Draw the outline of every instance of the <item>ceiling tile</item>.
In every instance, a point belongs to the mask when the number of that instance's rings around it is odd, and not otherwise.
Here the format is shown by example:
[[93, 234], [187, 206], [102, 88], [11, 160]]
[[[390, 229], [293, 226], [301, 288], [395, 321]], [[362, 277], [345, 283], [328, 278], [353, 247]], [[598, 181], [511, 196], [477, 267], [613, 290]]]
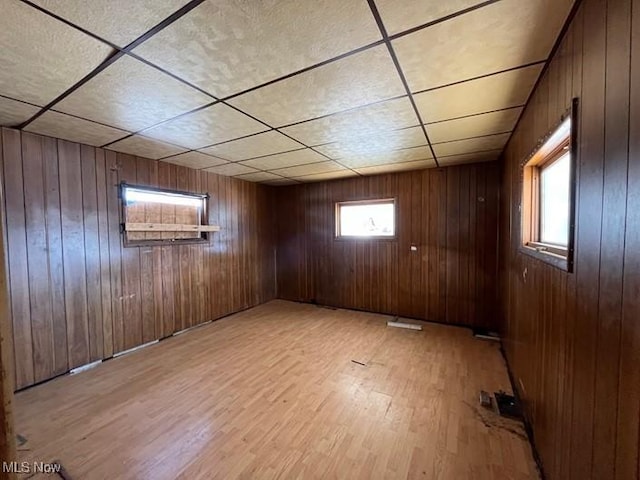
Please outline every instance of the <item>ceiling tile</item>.
[[177, 146], [139, 135], [134, 136], [124, 139], [106, 147], [111, 150], [151, 159], [159, 159], [164, 157], [171, 156], [184, 152], [185, 149]]
[[317, 174], [330, 172], [344, 170], [345, 168], [333, 161], [328, 161], [324, 162], [290, 167], [281, 169], [275, 171], [277, 174], [289, 177], [296, 177]]
[[214, 144], [241, 137], [269, 129], [262, 124], [226, 105], [219, 103], [207, 108], [181, 117], [145, 131], [145, 136], [161, 139], [195, 150]]
[[332, 180], [342, 178], [358, 176], [358, 174], [350, 170], [341, 170], [332, 172], [315, 174], [295, 177], [296, 180], [303, 182], [321, 181]]
[[206, 172], [208, 172], [226, 176], [231, 176], [242, 175], [252, 173], [258, 173], [255, 169], [242, 165], [235, 163], [229, 163], [224, 165], [223, 165], [205, 169]]
[[304, 148], [303, 145], [275, 131], [267, 132], [213, 146], [201, 151], [212, 154], [232, 161], [236, 161], [293, 150]]
[[415, 100], [423, 121], [427, 123], [453, 119], [464, 116], [524, 105], [530, 94], [542, 68], [541, 66], [532, 66], [463, 83], [414, 95]]
[[353, 55], [240, 96], [231, 100], [230, 103], [266, 122], [275, 127], [310, 119], [402, 95], [406, 93], [386, 47], [382, 45]]
[[478, 163], [498, 160], [502, 150], [493, 150], [495, 151], [481, 152], [469, 154], [440, 157], [438, 159], [440, 166], [449, 166], [470, 163]]
[[245, 0], [225, 2], [207, 1], [134, 50], [139, 55], [221, 98], [248, 89], [334, 57], [380, 39], [380, 33], [365, 1], [317, 0], [310, 2], [291, 0], [250, 2]]
[[138, 131], [212, 102], [212, 98], [129, 56], [124, 56], [56, 105], [54, 109], [88, 119], [133, 131]]
[[3, 97], [0, 97], [0, 126], [13, 127], [18, 125], [29, 119], [38, 112], [40, 108], [26, 103]]
[[544, 61], [548, 57], [573, 4], [573, 0], [538, 0], [534, 1], [502, 0], [482, 8], [400, 38], [393, 41], [393, 45], [412, 92], [444, 85], [539, 61]]
[[127, 136], [129, 132], [113, 128], [53, 111], [47, 111], [27, 126], [24, 130], [44, 135], [95, 146], [101, 146]]
[[522, 111], [522, 108], [512, 108], [506, 110], [471, 116], [458, 119], [431, 124], [426, 125], [427, 132], [432, 143], [439, 143], [462, 139], [495, 134], [512, 131]]
[[193, 151], [162, 159], [162, 161], [195, 169], [202, 169], [216, 166], [228, 163], [226, 160], [212, 156], [197, 152]]
[[237, 176], [237, 178], [248, 181], [253, 182], [259, 182], [272, 181], [281, 179], [283, 178], [279, 176], [268, 172], [258, 172], [254, 173], [251, 173]]
[[186, 4], [190, 0], [138, 0], [134, 1], [126, 0], [92, 1], [82, 0], [32, 0], [32, 2], [82, 28], [123, 48]]
[[449, 156], [500, 149], [502, 149], [510, 137], [510, 133], [502, 134], [463, 140], [455, 141], [433, 145], [434, 151], [438, 159], [442, 156]]
[[39, 105], [46, 105], [81, 79], [96, 67], [111, 54], [112, 49], [105, 44], [96, 40], [18, 0], [3, 0], [1, 8], [0, 39], [0, 94], [13, 98]]
[[418, 147], [403, 149], [390, 152], [369, 154], [340, 159], [340, 163], [351, 168], [358, 168], [383, 164], [396, 163], [402, 163], [420, 160], [432, 159], [432, 153], [427, 145]]
[[416, 125], [418, 121], [410, 101], [406, 96], [396, 99], [390, 100], [305, 122], [281, 129], [284, 132], [308, 145], [318, 145], [376, 133]]
[[418, 126], [405, 129], [397, 130], [361, 137], [357, 137], [341, 142], [314, 147], [320, 152], [334, 159], [337, 159], [381, 152], [385, 152], [427, 144], [422, 127]]
[[359, 168], [355, 170], [362, 175], [370, 175], [400, 171], [417, 170], [436, 167], [436, 163], [432, 160], [424, 160], [401, 163], [395, 163]]
[[376, 0], [376, 4], [388, 33], [392, 35], [426, 23], [432, 22], [474, 5], [480, 3], [480, 0], [457, 0], [435, 1], [395, 0]]
[[243, 165], [247, 165], [256, 168], [264, 170], [270, 170], [306, 164], [322, 162], [327, 160], [327, 158], [311, 149], [304, 149], [290, 152], [267, 156], [241, 162]]

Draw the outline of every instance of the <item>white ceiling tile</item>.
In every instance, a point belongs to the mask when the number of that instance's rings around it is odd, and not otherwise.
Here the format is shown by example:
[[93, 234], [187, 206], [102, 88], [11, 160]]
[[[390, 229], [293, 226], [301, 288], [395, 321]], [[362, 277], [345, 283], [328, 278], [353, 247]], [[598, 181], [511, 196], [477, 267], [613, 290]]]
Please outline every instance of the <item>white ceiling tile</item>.
[[411, 126], [418, 123], [417, 118], [410, 101], [406, 96], [396, 99], [390, 100], [305, 122], [281, 129], [284, 132], [308, 145], [318, 145], [326, 143], [340, 141], [348, 139]]
[[343, 178], [359, 176], [357, 173], [350, 170], [342, 170], [340, 171], [336, 171], [325, 173], [314, 174], [297, 177], [295, 179], [302, 182], [307, 182], [322, 181], [333, 180]]
[[163, 158], [163, 162], [171, 163], [182, 166], [194, 169], [202, 169], [216, 166], [228, 163], [226, 160], [198, 152], [192, 151], [166, 158]]
[[203, 152], [222, 157], [232, 161], [236, 161], [304, 148], [303, 145], [275, 131], [270, 131], [248, 137], [219, 144], [202, 150]]
[[123, 137], [129, 134], [129, 132], [113, 128], [53, 111], [47, 111], [40, 116], [24, 129], [31, 132], [94, 146], [101, 146]]
[[493, 150], [495, 151], [481, 152], [469, 154], [440, 157], [437, 159], [441, 167], [472, 163], [478, 163], [498, 160], [502, 150]]
[[333, 161], [327, 161], [325, 162], [295, 166], [276, 170], [274, 173], [289, 177], [296, 177], [317, 174], [330, 172], [344, 170], [345, 168]]
[[257, 173], [257, 170], [246, 166], [235, 163], [227, 163], [227, 164], [205, 169], [206, 172], [214, 173], [219, 175], [230, 176], [245, 175], [243, 174]]
[[462, 139], [508, 132], [512, 131], [523, 109], [521, 108], [513, 108], [504, 110], [436, 123], [426, 125], [427, 132], [432, 143], [439, 143]]
[[418, 147], [403, 149], [389, 152], [368, 154], [340, 159], [340, 163], [350, 168], [359, 168], [383, 164], [398, 163], [404, 163], [414, 161], [432, 159], [432, 153], [428, 146], [420, 146]]
[[184, 152], [184, 148], [169, 144], [155, 139], [149, 138], [139, 135], [135, 135], [124, 139], [106, 147], [111, 150], [151, 159], [159, 159], [164, 157], [171, 156]]
[[312, 163], [316, 163], [325, 161], [328, 159], [320, 154], [310, 149], [304, 149], [267, 156], [241, 162], [243, 165], [247, 165], [256, 168], [264, 170], [270, 170]]
[[315, 118], [402, 95], [406, 93], [392, 60], [385, 46], [381, 45], [278, 82], [232, 99], [230, 103], [275, 127]]
[[56, 105], [56, 110], [132, 131], [139, 131], [214, 101], [212, 98], [129, 56], [124, 56]]
[[464, 116], [482, 113], [524, 105], [528, 98], [537, 80], [541, 70], [542, 66], [532, 66], [471, 81], [414, 95], [414, 99], [418, 107], [423, 121], [429, 123], [453, 119]]
[[362, 137], [357, 137], [344, 141], [315, 147], [318, 151], [334, 159], [344, 158], [390, 151], [424, 145], [427, 143], [422, 127], [418, 126], [405, 129], [390, 131]]
[[279, 176], [268, 172], [257, 172], [255, 173], [251, 173], [237, 176], [237, 178], [247, 181], [254, 182], [258, 182], [275, 181], [283, 178]]
[[356, 171], [363, 175], [370, 175], [400, 171], [404, 171], [417, 170], [436, 167], [436, 163], [432, 160], [424, 160], [401, 163], [394, 163], [367, 167], [357, 168]]
[[0, 126], [11, 127], [17, 126], [30, 118], [38, 112], [40, 108], [26, 103], [3, 97], [0, 97]]
[[303, 2], [296, 0], [266, 1], [207, 1], [134, 50], [138, 54], [167, 70], [183, 77], [192, 83], [219, 97], [237, 93], [329, 59], [380, 39], [380, 34], [366, 1], [318, 0]]
[[573, 0], [538, 0], [534, 1], [502, 0], [498, 2], [394, 40], [393, 45], [412, 92], [440, 86], [539, 61], [544, 61], [548, 57], [573, 4]]
[[46, 105], [81, 79], [109, 56], [112, 50], [109, 46], [78, 31], [18, 0], [2, 0], [0, 7], [0, 67], [0, 94], [16, 99], [39, 105]]
[[89, 31], [102, 38], [122, 47], [127, 45], [186, 4], [190, 0], [134, 0], [95, 0], [91, 1], [85, 0], [31, 0], [36, 4], [64, 19]]
[[262, 124], [226, 105], [219, 103], [207, 108], [181, 117], [145, 131], [143, 135], [167, 141], [195, 150], [225, 141], [263, 131], [269, 129]]
[[433, 145], [434, 150], [436, 157], [458, 155], [491, 150], [502, 149], [510, 137], [510, 133], [505, 134], [501, 134], [443, 143]]
[[404, 31], [417, 26], [429, 23], [465, 9], [479, 3], [479, 0], [447, 0], [443, 1], [391, 0], [376, 0], [376, 4], [388, 34], [391, 35]]

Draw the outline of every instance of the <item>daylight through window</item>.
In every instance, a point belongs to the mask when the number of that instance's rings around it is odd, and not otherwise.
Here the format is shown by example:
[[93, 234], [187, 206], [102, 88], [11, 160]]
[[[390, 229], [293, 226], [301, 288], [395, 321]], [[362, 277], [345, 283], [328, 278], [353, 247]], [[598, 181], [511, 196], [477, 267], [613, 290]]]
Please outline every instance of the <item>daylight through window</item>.
[[216, 230], [207, 224], [207, 204], [208, 196], [203, 194], [191, 194], [122, 184], [123, 211], [125, 238], [127, 244], [136, 244], [154, 242], [199, 241], [206, 241], [208, 232]]
[[350, 202], [341, 202], [336, 205], [336, 237], [391, 237], [395, 236], [395, 201], [391, 199]]
[[571, 149], [572, 128], [571, 117], [567, 117], [562, 123], [547, 139], [525, 164], [523, 170], [522, 227], [522, 245], [526, 252], [530, 252], [561, 267], [569, 267], [572, 238], [573, 190], [573, 153]]

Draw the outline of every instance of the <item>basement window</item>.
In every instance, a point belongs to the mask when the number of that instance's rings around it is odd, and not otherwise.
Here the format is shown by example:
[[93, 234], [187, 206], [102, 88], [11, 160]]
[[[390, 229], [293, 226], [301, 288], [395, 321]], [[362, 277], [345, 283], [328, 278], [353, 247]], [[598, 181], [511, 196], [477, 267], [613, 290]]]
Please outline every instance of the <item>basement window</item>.
[[210, 232], [218, 231], [219, 227], [206, 224], [208, 216], [207, 210], [209, 196], [205, 194], [197, 194], [124, 184], [120, 188], [123, 210], [123, 227], [125, 246], [135, 246], [162, 243], [183, 243], [206, 242]]
[[562, 122], [542, 143], [525, 164], [523, 168], [522, 227], [522, 251], [565, 270], [572, 271], [573, 250], [575, 179], [575, 158], [572, 133], [575, 129], [572, 121], [573, 115], [567, 115]]
[[395, 199], [380, 199], [378, 200], [371, 200], [340, 202], [336, 203], [336, 238], [393, 238], [395, 235]]

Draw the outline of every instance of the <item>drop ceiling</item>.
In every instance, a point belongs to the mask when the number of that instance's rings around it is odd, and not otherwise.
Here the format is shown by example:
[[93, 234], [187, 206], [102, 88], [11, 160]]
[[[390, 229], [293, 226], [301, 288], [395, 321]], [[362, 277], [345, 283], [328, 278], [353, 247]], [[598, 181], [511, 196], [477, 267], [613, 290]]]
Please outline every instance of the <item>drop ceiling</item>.
[[496, 160], [507, 142], [572, 7], [573, 0], [497, 0], [481, 2], [469, 0], [313, 0], [191, 0], [110, 0], [0, 0], [0, 125], [12, 127], [251, 181], [277, 185]]

